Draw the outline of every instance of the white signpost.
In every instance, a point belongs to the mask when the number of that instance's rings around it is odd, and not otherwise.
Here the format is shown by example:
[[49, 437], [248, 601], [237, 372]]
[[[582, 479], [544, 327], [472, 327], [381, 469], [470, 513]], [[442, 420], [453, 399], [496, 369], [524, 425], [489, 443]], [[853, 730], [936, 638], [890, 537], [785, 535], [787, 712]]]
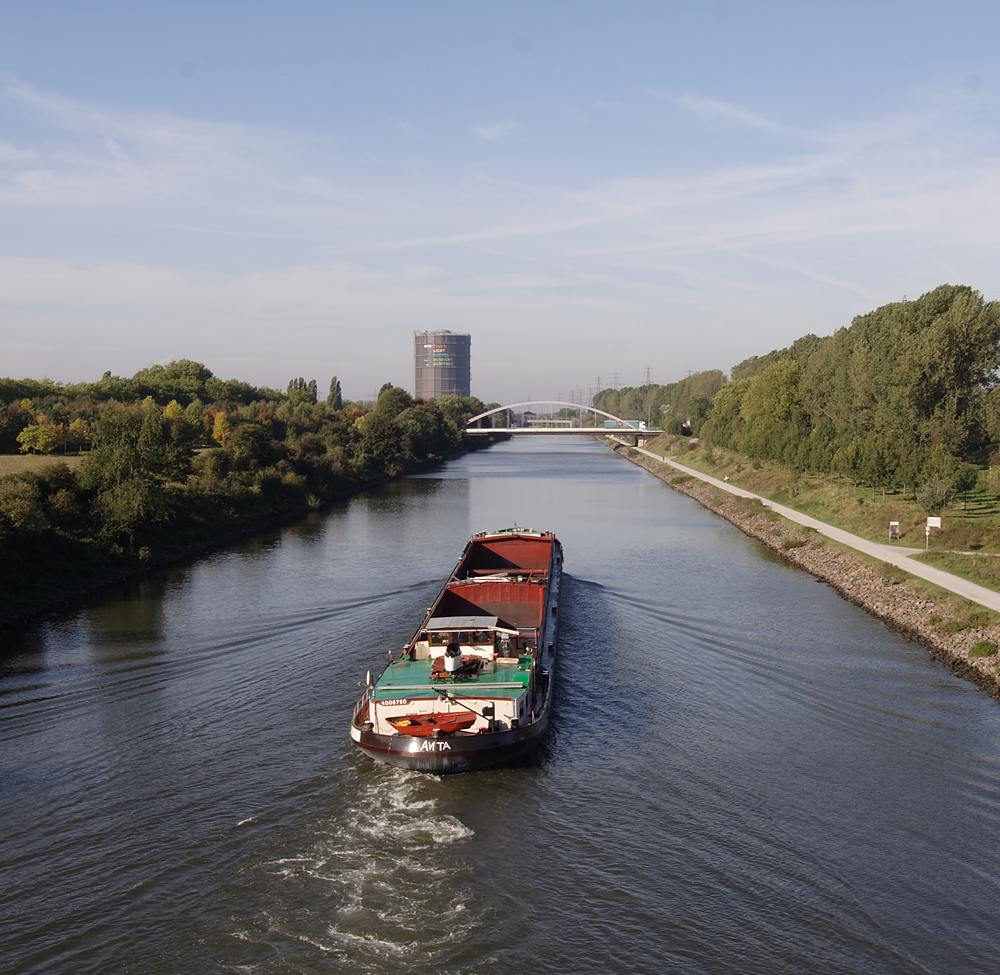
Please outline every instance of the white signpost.
[[925, 550], [929, 548], [929, 540], [932, 528], [942, 529], [942, 520], [940, 516], [928, 516], [925, 531]]

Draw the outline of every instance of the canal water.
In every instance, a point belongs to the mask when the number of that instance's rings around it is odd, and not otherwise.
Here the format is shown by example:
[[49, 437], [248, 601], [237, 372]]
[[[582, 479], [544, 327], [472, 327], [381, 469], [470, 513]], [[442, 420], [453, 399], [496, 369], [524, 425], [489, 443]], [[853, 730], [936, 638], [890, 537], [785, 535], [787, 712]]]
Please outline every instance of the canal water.
[[[1000, 893], [1000, 705], [812, 578], [786, 565], [723, 521], [593, 441], [553, 439], [505, 444], [360, 496], [307, 521], [115, 591], [79, 610], [3, 638], [0, 680], [0, 967], [5, 973], [254, 973], [955, 973], [996, 971]], [[406, 640], [471, 532], [516, 524], [557, 531], [566, 549], [557, 711], [548, 741], [532, 760], [504, 770], [441, 779], [380, 767], [354, 750], [346, 729], [363, 676]]]

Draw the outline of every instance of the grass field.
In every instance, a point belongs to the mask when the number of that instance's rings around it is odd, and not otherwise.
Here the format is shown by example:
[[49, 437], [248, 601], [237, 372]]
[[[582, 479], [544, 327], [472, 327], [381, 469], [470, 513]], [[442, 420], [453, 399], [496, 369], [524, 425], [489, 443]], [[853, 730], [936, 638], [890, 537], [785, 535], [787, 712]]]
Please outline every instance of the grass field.
[[[832, 475], [800, 474], [778, 464], [753, 464], [748, 458], [717, 447], [706, 449], [682, 438], [662, 436], [649, 445], [653, 451], [667, 454], [678, 462], [720, 478], [728, 477], [731, 483], [874, 541], [888, 542], [889, 521], [900, 521], [900, 546], [924, 548], [926, 513], [908, 493], [885, 493], [856, 485], [845, 478]], [[982, 473], [977, 488], [942, 511], [943, 530], [932, 530], [929, 555], [920, 557], [939, 567], [990, 588], [1000, 590], [1000, 559], [988, 556], [1000, 552], [1000, 470]]]
[[27, 471], [38, 471], [57, 463], [63, 462], [72, 469], [77, 467], [82, 462], [83, 456], [74, 454], [62, 455], [6, 455], [0, 454], [0, 476]]

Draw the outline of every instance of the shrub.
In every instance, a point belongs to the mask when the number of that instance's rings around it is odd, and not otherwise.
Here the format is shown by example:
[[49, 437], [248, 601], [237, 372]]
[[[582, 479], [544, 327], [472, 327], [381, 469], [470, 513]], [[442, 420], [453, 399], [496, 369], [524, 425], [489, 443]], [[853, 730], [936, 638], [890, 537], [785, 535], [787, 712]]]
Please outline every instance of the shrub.
[[195, 473], [213, 479], [220, 479], [226, 475], [230, 466], [230, 457], [226, 451], [217, 447], [204, 450], [195, 456], [193, 464]]
[[994, 644], [988, 641], [979, 641], [974, 645], [970, 651], [970, 657], [975, 658], [992, 657], [996, 655], [1000, 649]]
[[55, 523], [70, 527], [79, 522], [82, 512], [80, 501], [76, 493], [68, 488], [60, 488], [51, 494], [48, 499], [48, 511], [51, 518]]
[[930, 477], [920, 488], [917, 495], [917, 503], [928, 513], [940, 512], [952, 499], [955, 493], [952, 479], [946, 476]]
[[12, 528], [27, 532], [44, 532], [48, 526], [38, 478], [32, 475], [14, 475], [0, 480], [0, 521], [6, 521]]
[[905, 581], [906, 573], [902, 570], [894, 566], [889, 566], [885, 568], [881, 581], [884, 585], [889, 586], [897, 585]]

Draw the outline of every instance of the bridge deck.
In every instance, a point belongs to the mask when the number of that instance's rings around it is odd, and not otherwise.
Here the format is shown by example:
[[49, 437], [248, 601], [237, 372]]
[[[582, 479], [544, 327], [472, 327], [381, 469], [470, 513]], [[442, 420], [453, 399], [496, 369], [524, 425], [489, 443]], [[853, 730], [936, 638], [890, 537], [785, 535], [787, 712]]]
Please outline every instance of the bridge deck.
[[616, 435], [654, 437], [664, 432], [659, 429], [587, 427], [547, 427], [531, 426], [533, 427], [481, 428], [474, 427], [465, 429], [464, 433], [468, 435], [488, 435], [498, 433], [539, 435]]

